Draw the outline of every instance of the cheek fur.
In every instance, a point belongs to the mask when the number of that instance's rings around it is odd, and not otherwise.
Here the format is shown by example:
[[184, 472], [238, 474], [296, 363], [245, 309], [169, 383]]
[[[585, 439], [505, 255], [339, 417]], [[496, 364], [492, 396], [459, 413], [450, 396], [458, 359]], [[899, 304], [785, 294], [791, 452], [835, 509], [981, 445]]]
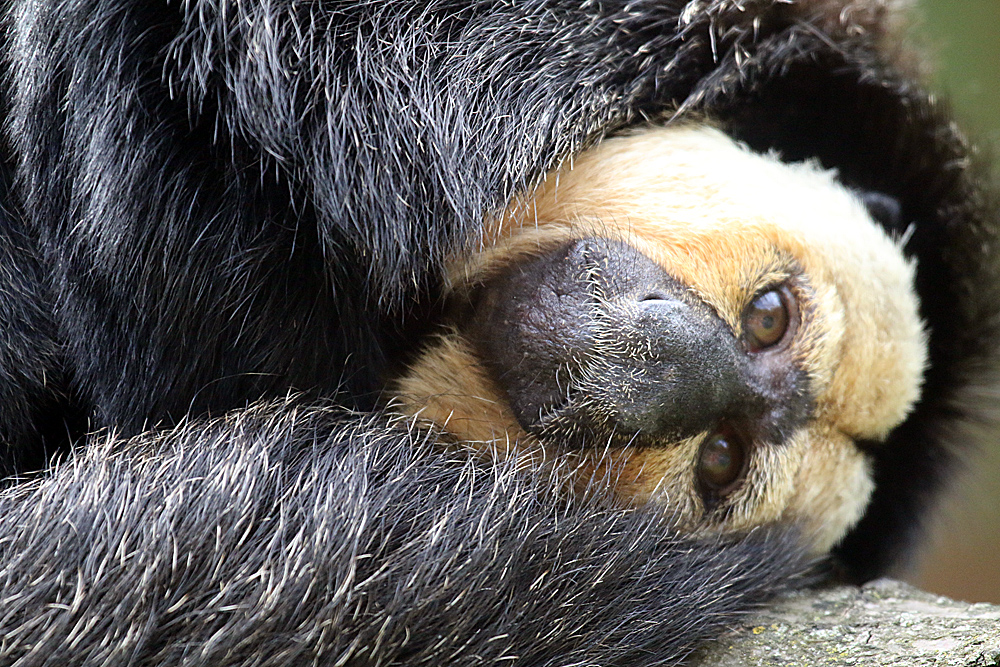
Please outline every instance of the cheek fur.
[[826, 553], [859, 521], [867, 506], [874, 488], [868, 459], [854, 444], [850, 438], [828, 425], [815, 424], [801, 436], [802, 459], [795, 476], [794, 491], [788, 499], [785, 519], [797, 523], [816, 553]]
[[391, 408], [442, 429], [459, 442], [468, 443], [472, 447], [502, 453], [507, 452], [527, 437], [519, 427], [506, 399], [492, 381], [467, 342], [456, 332], [452, 331], [431, 339], [416, 361], [391, 385]]

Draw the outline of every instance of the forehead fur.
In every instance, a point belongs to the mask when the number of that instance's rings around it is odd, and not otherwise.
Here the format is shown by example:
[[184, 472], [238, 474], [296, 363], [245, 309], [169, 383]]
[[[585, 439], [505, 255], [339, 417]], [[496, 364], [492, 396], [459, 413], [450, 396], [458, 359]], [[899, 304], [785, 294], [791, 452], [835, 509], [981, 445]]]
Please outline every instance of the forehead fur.
[[754, 154], [712, 128], [683, 126], [647, 130], [640, 134], [609, 139], [552, 176], [526, 201], [511, 208], [489, 232], [488, 250], [458, 268], [454, 280], [464, 283], [519, 254], [528, 254], [583, 235], [614, 237], [632, 244], [706, 301], [739, 334], [741, 312], [759, 290], [797, 275], [803, 275], [805, 308], [798, 349], [812, 382], [819, 417], [852, 438], [878, 439], [903, 420], [918, 396], [926, 356], [924, 335], [913, 290], [913, 270], [898, 246], [873, 221], [858, 199], [835, 180], [835, 174], [812, 163], [784, 164], [775, 156]]

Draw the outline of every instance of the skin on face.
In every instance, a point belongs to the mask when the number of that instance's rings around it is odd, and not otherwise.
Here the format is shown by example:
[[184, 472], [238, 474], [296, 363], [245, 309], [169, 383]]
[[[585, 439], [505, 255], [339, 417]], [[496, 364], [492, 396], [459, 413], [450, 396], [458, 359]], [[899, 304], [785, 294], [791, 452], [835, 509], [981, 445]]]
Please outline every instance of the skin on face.
[[[926, 358], [926, 341], [913, 288], [913, 271], [896, 241], [887, 237], [857, 196], [813, 163], [784, 164], [776, 156], [754, 154], [708, 126], [673, 126], [609, 139], [548, 176], [535, 192], [515, 202], [487, 227], [481, 250], [452, 261], [449, 294], [459, 306], [445, 331], [433, 340], [393, 388], [397, 407], [441, 427], [458, 442], [501, 456], [519, 456], [530, 462], [557, 456], [575, 458], [577, 486], [609, 480], [624, 501], [661, 503], [693, 534], [744, 530], [770, 522], [794, 522], [817, 553], [829, 550], [861, 516], [873, 489], [869, 464], [857, 441], [878, 442], [905, 418], [918, 397]], [[717, 484], [718, 472], [737, 471], [732, 483]], [[577, 415], [589, 425], [575, 429]]]

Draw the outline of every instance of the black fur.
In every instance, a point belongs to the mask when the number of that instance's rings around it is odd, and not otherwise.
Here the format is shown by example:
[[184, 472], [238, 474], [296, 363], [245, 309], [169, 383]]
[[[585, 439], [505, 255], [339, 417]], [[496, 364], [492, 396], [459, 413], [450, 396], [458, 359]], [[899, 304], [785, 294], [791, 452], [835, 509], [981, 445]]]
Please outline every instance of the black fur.
[[[68, 386], [61, 361], [54, 322], [50, 316], [50, 301], [34, 246], [22, 231], [16, 213], [0, 204], [0, 477], [21, 470], [37, 469], [45, 465], [48, 455], [68, 441], [68, 431], [79, 424], [80, 414], [65, 391]], [[0, 202], [10, 201], [10, 179], [6, 169], [0, 166]]]
[[[776, 148], [791, 160], [815, 155], [853, 187], [893, 197], [918, 264], [918, 288], [932, 337], [924, 401], [885, 445], [872, 445], [878, 489], [870, 512], [837, 553], [849, 577], [873, 577], [898, 559], [926, 502], [955, 458], [968, 390], [989, 379], [996, 348], [1000, 301], [995, 223], [961, 136], [887, 49], [880, 1], [823, 1], [527, 0], [168, 2], [129, 0], [15, 0], [6, 6], [7, 165], [16, 175], [0, 238], [0, 426], [6, 470], [21, 473], [73, 443], [83, 452], [34, 482], [13, 484], [0, 499], [0, 654], [5, 664], [126, 663], [250, 664], [354, 656], [357, 664], [469, 663], [516, 655], [522, 664], [640, 664], [672, 661], [749, 601], [761, 599], [797, 560], [788, 540], [763, 533], [733, 544], [681, 543], [644, 511], [621, 512], [536, 498], [538, 481], [433, 453], [425, 434], [390, 426], [377, 416], [349, 418], [276, 404], [198, 426], [198, 419], [297, 391], [366, 412], [437, 313], [443, 257], [477, 242], [482, 220], [549, 169], [606, 135], [657, 118], [708, 115], [757, 149]], [[85, 436], [102, 426], [139, 439], [127, 446]], [[191, 424], [162, 436], [153, 431], [191, 418]]]

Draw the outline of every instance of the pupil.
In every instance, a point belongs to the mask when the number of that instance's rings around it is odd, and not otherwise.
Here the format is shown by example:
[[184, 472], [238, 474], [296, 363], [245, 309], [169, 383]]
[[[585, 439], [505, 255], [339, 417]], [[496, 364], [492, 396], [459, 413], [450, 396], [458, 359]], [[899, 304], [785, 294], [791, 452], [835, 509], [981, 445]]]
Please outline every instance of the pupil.
[[769, 330], [773, 328], [775, 324], [775, 320], [774, 316], [768, 315], [763, 318], [762, 323], [762, 328]]

